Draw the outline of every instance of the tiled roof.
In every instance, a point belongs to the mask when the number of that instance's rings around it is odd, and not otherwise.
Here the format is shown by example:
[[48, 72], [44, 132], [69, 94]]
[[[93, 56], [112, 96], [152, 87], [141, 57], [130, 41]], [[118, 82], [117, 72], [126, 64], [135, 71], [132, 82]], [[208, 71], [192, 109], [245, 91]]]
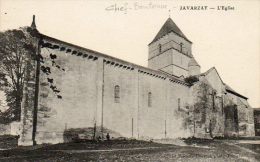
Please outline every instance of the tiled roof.
[[173, 32], [183, 38], [190, 42], [192, 42], [187, 39], [187, 38], [178, 27], [173, 21], [171, 18], [168, 18], [167, 20], [162, 27], [153, 40], [150, 44], [154, 42], [162, 37], [167, 34], [171, 32]]
[[226, 91], [235, 95], [239, 97], [243, 98], [247, 100], [248, 98], [240, 94], [234, 90], [229, 86], [226, 84], [224, 84]]
[[99, 52], [86, 48], [76, 45], [60, 40], [46, 35], [40, 33], [41, 37], [45, 39], [46, 39], [59, 43], [65, 44], [69, 46], [71, 46], [80, 50], [88, 51], [89, 52], [94, 54], [98, 56], [100, 56], [106, 59], [112, 59], [116, 61], [121, 62], [130, 66], [132, 66], [141, 70], [145, 70], [149, 71], [153, 73], [157, 73], [164, 76], [174, 80], [176, 80], [186, 85], [186, 86], [188, 85], [183, 79], [173, 75], [165, 73], [165, 72], [160, 71], [148, 68], [148, 67], [141, 66], [130, 62], [119, 59], [118, 58], [107, 55], [100, 52]]
[[232, 89], [229, 85], [225, 84], [223, 85], [225, 85], [225, 89], [231, 91], [235, 92], [236, 91]]

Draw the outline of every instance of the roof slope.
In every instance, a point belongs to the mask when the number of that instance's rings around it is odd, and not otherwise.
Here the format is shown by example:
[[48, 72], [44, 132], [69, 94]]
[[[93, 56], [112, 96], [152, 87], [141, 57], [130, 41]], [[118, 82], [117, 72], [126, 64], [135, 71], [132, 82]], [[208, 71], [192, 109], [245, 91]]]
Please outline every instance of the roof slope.
[[162, 37], [167, 34], [171, 32], [173, 32], [183, 38], [190, 42], [192, 42], [187, 39], [187, 38], [178, 27], [173, 21], [171, 18], [168, 18], [167, 20], [162, 27], [153, 40], [150, 44], [154, 42]]
[[188, 65], [189, 66], [200, 66], [196, 60], [194, 60], [196, 59], [192, 57], [189, 62]]
[[242, 95], [231, 88], [231, 87], [224, 83], [220, 76], [215, 67], [213, 67], [211, 68], [205, 72], [198, 75], [199, 76], [206, 76], [207, 75], [214, 70], [216, 71], [223, 84], [225, 87], [226, 91], [235, 95], [239, 97], [243, 98], [247, 100], [248, 98]]
[[211, 68], [205, 72], [198, 75], [199, 76], [204, 76], [208, 75], [211, 71], [215, 70], [223, 83], [224, 83], [222, 80], [215, 67], [213, 67]]
[[142, 70], [147, 70], [151, 72], [157, 73], [161, 75], [163, 75], [171, 79], [176, 80], [182, 83], [187, 86], [188, 85], [183, 79], [176, 76], [174, 76], [170, 74], [165, 73], [161, 71], [150, 69], [150, 68], [139, 65], [126, 61], [119, 59], [118, 58], [107, 55], [100, 52], [99, 52], [86, 48], [70, 43], [64, 41], [48, 36], [41, 33], [39, 33], [41, 37], [41, 38], [53, 41], [59, 43], [65, 44], [66, 45], [71, 46], [80, 50], [83, 50], [94, 54], [98, 56], [102, 57], [106, 59], [114, 59], [112, 60], [116, 61], [129, 65], [133, 66]]
[[247, 100], [248, 98], [244, 96], [232, 89], [229, 85], [225, 84], [224, 83], [226, 91], [235, 95], [239, 97], [243, 98]]

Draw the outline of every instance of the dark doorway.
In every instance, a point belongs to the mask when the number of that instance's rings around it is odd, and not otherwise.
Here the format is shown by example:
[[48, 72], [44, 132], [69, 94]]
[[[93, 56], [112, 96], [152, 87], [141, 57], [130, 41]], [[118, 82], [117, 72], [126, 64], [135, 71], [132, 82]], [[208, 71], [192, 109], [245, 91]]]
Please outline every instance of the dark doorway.
[[224, 135], [228, 137], [233, 136], [239, 135], [238, 134], [238, 130], [239, 132], [238, 127], [239, 129], [238, 122], [238, 116], [237, 105], [229, 105], [224, 108], [225, 118], [225, 124]]
[[254, 112], [254, 117], [255, 131], [255, 136], [260, 136], [260, 109], [255, 109]]

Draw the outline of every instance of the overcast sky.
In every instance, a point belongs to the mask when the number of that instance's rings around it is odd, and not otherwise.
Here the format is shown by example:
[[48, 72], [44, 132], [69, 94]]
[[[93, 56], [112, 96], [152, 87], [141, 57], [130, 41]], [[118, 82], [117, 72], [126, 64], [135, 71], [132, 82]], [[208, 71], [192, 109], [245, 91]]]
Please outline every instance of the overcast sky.
[[[192, 1], [185, 0], [167, 1], [124, 1], [120, 0], [116, 1], [102, 1], [62, 0], [48, 0], [44, 1], [30, 0], [17, 1], [9, 0], [0, 0], [0, 31], [31, 25], [32, 15], [36, 14], [36, 24], [39, 31], [47, 35], [75, 44], [101, 52], [122, 59], [141, 65], [147, 66], [148, 49], [147, 45], [151, 42], [163, 24], [170, 15], [173, 20], [179, 27], [189, 40], [193, 41], [193, 54], [201, 66], [202, 73], [215, 65], [224, 82], [229, 85], [238, 92], [249, 97], [249, 102], [252, 107], [260, 107], [260, 0], [226, 0], [217, 1], [213, 0], [203, 1], [198, 0]], [[179, 9], [181, 5], [208, 6], [207, 10], [193, 11], [182, 11]], [[217, 10], [217, 6], [227, 6], [234, 7], [234, 10]], [[114, 9], [115, 4], [117, 9]]]

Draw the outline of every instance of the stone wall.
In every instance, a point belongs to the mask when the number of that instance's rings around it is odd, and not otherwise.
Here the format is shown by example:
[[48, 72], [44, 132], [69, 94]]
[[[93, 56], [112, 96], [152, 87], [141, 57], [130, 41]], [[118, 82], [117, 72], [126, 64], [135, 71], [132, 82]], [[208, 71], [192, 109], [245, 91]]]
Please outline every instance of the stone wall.
[[177, 50], [180, 51], [180, 43], [183, 43], [183, 46], [186, 52], [185, 54], [191, 55], [192, 51], [191, 46], [192, 44], [183, 38], [179, 36], [172, 32], [168, 34], [161, 38], [157, 41], [153, 42], [154, 43], [149, 44], [149, 59], [160, 54], [159, 49], [159, 44], [163, 45], [161, 46], [162, 51], [165, 51], [172, 47]]
[[0, 124], [0, 135], [19, 135], [20, 131], [20, 122], [15, 122], [17, 121], [6, 124]]
[[253, 110], [249, 104], [248, 103], [246, 99], [242, 98], [230, 93], [227, 93], [226, 96], [226, 106], [236, 107], [237, 111], [238, 121], [238, 135], [241, 136], [254, 136], [255, 134], [254, 127], [254, 123]]
[[[192, 55], [191, 52], [191, 43], [179, 36], [172, 32], [171, 32], [158, 40], [149, 45], [148, 67], [152, 69], [158, 70], [162, 70], [168, 73], [172, 74], [176, 76], [188, 76], [188, 64]], [[160, 52], [159, 50], [159, 45], [161, 50]], [[182, 48], [181, 50], [181, 45], [179, 44], [182, 44]]]
[[[113, 65], [105, 63], [104, 70], [104, 110], [103, 114], [104, 122], [104, 127], [108, 129], [112, 129], [122, 136], [146, 139], [172, 137], [183, 137], [184, 133], [183, 122], [183, 118], [180, 117], [180, 113], [176, 113], [178, 106], [177, 107], [178, 98], [181, 98], [181, 107], [187, 103], [187, 98], [188, 87], [184, 85], [178, 84], [172, 82], [162, 74], [144, 68], [128, 65], [125, 67], [115, 67], [116, 61]], [[119, 102], [115, 102], [115, 86], [120, 86], [120, 97]], [[150, 96], [150, 102], [149, 99], [149, 94]]]
[[39, 69], [38, 71], [37, 65], [39, 68], [39, 62], [38, 55], [40, 52], [39, 43], [39, 39], [37, 38], [31, 39], [34, 43], [36, 49], [36, 53], [33, 55], [27, 55], [26, 61], [26, 67], [24, 77], [25, 75], [24, 82], [23, 93], [23, 97], [21, 105], [21, 111], [20, 132], [20, 137], [18, 141], [18, 145], [33, 145], [34, 141], [35, 134], [34, 133], [34, 128], [35, 130], [34, 124], [37, 120], [34, 115], [37, 114], [37, 110], [35, 110], [37, 104], [38, 98], [37, 100], [38, 92], [37, 94], [38, 81], [37, 83]]
[[[138, 96], [137, 73], [137, 69], [130, 65], [125, 64], [120, 67], [123, 63], [113, 60], [109, 59], [104, 64], [104, 70], [103, 77], [104, 75], [103, 110], [103, 124], [104, 128], [118, 133], [110, 135], [113, 137], [119, 137], [117, 136], [126, 137], [138, 137], [137, 126], [137, 118]], [[115, 61], [115, 62], [112, 66], [108, 61], [112, 62]], [[118, 94], [115, 94], [117, 90], [116, 89], [116, 85], [118, 88]], [[120, 64], [119, 66], [115, 66], [115, 64]]]
[[171, 82], [167, 84], [164, 83], [164, 87], [167, 94], [165, 98], [165, 102], [167, 103], [166, 108], [166, 129], [167, 131], [166, 138], [170, 138], [191, 137], [192, 135], [188, 122], [192, 115], [191, 110], [191, 106], [189, 92], [190, 88], [181, 84], [179, 84], [173, 81], [171, 81]]
[[254, 120], [255, 130], [255, 134], [256, 136], [260, 136], [260, 109], [258, 108], [256, 109], [254, 109]]
[[10, 135], [11, 133], [11, 125], [9, 124], [0, 124], [0, 135]]
[[[79, 50], [64, 44], [58, 44], [49, 40], [48, 42], [70, 50], [72, 52], [66, 52], [65, 50], [45, 47], [41, 50], [44, 63], [40, 66], [50, 67], [50, 73], [46, 74], [41, 71], [40, 76], [40, 80], [38, 112], [37, 131], [37, 138], [36, 136], [37, 143], [58, 143], [63, 142], [64, 132], [66, 129], [77, 128], [87, 129], [85, 128], [93, 127], [97, 119], [97, 92], [98, 62], [97, 57], [84, 57], [79, 54]], [[78, 51], [77, 55], [73, 53], [74, 49]]]
[[[165, 136], [166, 129], [165, 128], [166, 117], [167, 101], [166, 102], [167, 95], [167, 91], [165, 87], [168, 83], [164, 79], [152, 77], [152, 76], [140, 73], [139, 78], [139, 134], [140, 138], [164, 138]], [[151, 95], [151, 103], [149, 104], [148, 98], [149, 92]]]
[[[160, 72], [152, 70], [116, 59], [90, 50], [85, 49], [46, 37], [41, 46], [41, 53], [42, 61], [40, 65], [39, 84], [37, 111], [37, 119], [35, 137], [36, 144], [47, 143], [60, 143], [68, 140], [65, 134], [71, 134], [71, 131], [80, 132], [89, 138], [104, 136], [108, 132], [113, 138], [122, 137], [149, 139], [159, 138], [188, 137], [190, 135], [185, 124], [185, 119], [188, 115], [187, 111], [188, 107], [188, 95], [189, 88], [184, 81], [179, 81]], [[33, 127], [33, 111], [30, 111], [31, 116], [24, 116], [23, 131]], [[24, 98], [23, 113], [26, 113], [33, 106], [24, 105], [29, 102], [29, 98]], [[32, 130], [22, 133], [23, 136], [21, 140], [32, 139]], [[119, 86], [120, 99], [115, 99], [115, 86]], [[150, 101], [148, 101], [148, 96], [150, 92]], [[27, 92], [33, 93], [34, 89], [29, 92], [27, 88]], [[32, 72], [36, 68], [30, 68]]]
[[224, 130], [224, 115], [222, 101], [222, 96], [217, 95], [216, 90], [206, 81], [208, 80], [205, 80], [198, 82], [191, 87], [192, 104], [193, 102], [194, 104], [192, 108], [193, 110], [193, 120], [192, 118], [193, 124], [193, 132], [195, 137], [202, 138], [211, 138], [216, 137], [223, 136]]
[[[194, 104], [194, 108], [197, 109], [199, 113], [194, 113], [196, 117], [193, 119], [197, 120], [202, 117], [205, 118], [205, 122], [199, 123], [200, 127], [201, 128], [197, 128], [196, 123], [194, 127], [200, 134], [194, 133], [199, 137], [205, 138], [211, 132], [207, 131], [211, 129], [208, 128], [211, 127], [212, 131], [212, 137], [217, 136], [254, 136], [253, 114], [252, 109], [245, 98], [235, 95], [226, 91], [226, 85], [224, 84], [215, 68], [212, 68], [204, 74], [199, 77], [199, 82], [195, 83], [195, 85], [191, 87], [191, 95], [193, 95], [193, 101], [190, 102]], [[213, 101], [213, 93], [214, 95], [214, 104]]]
[[[45, 36], [43, 36], [40, 52], [42, 57], [41, 61], [39, 74], [37, 76], [37, 62], [31, 58], [27, 68], [23, 101], [22, 104], [22, 117], [20, 145], [31, 145], [34, 139], [37, 144], [46, 143], [59, 143], [68, 141], [73, 138], [66, 135], [71, 135], [74, 137], [84, 136], [84, 138], [95, 138], [99, 136], [104, 137], [106, 133], [110, 133], [112, 138], [123, 137], [146, 139], [188, 137], [193, 136], [201, 138], [210, 138], [218, 136], [223, 136], [225, 131], [225, 106], [237, 99], [233, 97], [223, 97], [224, 94], [221, 79], [217, 80], [217, 84], [213, 78], [207, 78], [190, 87], [183, 81], [162, 72], [156, 71], [127, 62], [90, 50], [80, 47]], [[242, 112], [246, 110], [243, 106], [246, 101], [241, 101], [238, 108], [238, 124], [242, 126], [242, 122], [247, 122], [246, 131], [240, 131], [248, 136], [251, 129], [249, 118], [243, 119], [245, 113], [249, 117], [250, 111]], [[231, 124], [232, 129], [234, 128], [232, 120]], [[211, 76], [216, 77], [217, 73]]]

